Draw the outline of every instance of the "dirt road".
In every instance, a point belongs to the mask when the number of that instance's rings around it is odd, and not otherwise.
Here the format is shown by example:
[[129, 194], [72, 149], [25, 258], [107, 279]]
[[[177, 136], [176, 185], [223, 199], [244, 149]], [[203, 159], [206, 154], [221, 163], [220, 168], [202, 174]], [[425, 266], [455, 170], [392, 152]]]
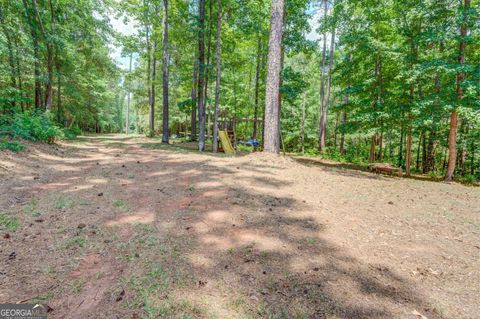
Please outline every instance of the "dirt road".
[[0, 303], [45, 302], [52, 308], [51, 318], [294, 318], [478, 318], [480, 309], [480, 188], [387, 177], [357, 171], [303, 164], [287, 158], [257, 154], [233, 158], [196, 153], [172, 146], [163, 146], [156, 140], [118, 135], [90, 136], [56, 146], [31, 146], [27, 152], [19, 154], [0, 153]]

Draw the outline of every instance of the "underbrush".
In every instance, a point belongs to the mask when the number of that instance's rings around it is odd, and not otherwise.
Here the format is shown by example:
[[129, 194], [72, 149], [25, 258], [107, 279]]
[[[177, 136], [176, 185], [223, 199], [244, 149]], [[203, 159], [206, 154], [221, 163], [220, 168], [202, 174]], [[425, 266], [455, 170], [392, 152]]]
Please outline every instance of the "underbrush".
[[62, 139], [72, 139], [81, 134], [81, 130], [76, 126], [64, 129], [59, 127], [51, 118], [49, 112], [34, 110], [32, 111], [21, 112], [5, 115], [0, 115], [0, 150], [7, 149], [16, 152], [21, 151], [26, 147], [19, 140], [25, 140], [37, 142], [42, 142], [51, 144]]
[[25, 149], [25, 145], [17, 141], [4, 140], [0, 140], [0, 150], [9, 150], [15, 152], [23, 151]]

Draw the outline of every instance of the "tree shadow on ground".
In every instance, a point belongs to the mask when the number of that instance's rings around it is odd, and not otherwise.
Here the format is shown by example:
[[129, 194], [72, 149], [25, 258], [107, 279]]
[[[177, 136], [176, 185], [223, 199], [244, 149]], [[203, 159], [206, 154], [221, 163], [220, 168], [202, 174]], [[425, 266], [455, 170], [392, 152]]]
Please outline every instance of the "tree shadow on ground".
[[[160, 253], [148, 253], [149, 264], [158, 264], [171, 273], [180, 272], [195, 279], [187, 284], [187, 289], [178, 286], [172, 281], [168, 289], [172, 295], [187, 294], [193, 303], [201, 305], [206, 314], [222, 314], [235, 317], [296, 318], [327, 318], [334, 316], [341, 318], [392, 318], [404, 315], [406, 319], [413, 310], [419, 310], [431, 318], [441, 318], [429, 305], [427, 298], [421, 294], [413, 282], [396, 274], [385, 266], [365, 264], [351, 256], [340, 246], [322, 238], [322, 231], [326, 226], [319, 222], [312, 207], [291, 197], [277, 196], [274, 191], [260, 192], [246, 186], [253, 178], [236, 175], [238, 171], [209, 164], [208, 159], [190, 161], [187, 157], [172, 160], [170, 156], [159, 156], [159, 160], [163, 162], [161, 184], [173, 190], [160, 203], [168, 201], [167, 205], [159, 206], [153, 222], [160, 236], [160, 243], [178, 245], [178, 254], [173, 258], [166, 258]], [[269, 172], [264, 172], [263, 176], [255, 176], [260, 184], [269, 184], [273, 189], [288, 186]], [[168, 298], [152, 300], [149, 314], [159, 315], [165, 302], [173, 302]], [[155, 183], [146, 182], [136, 185], [141, 189], [150, 189]], [[237, 185], [225, 183], [226, 175], [238, 181]], [[212, 307], [211, 298], [219, 298], [223, 300]], [[189, 185], [197, 185], [193, 191]]]
[[[443, 318], [432, 310], [428, 299], [414, 283], [383, 265], [367, 264], [350, 255], [340, 243], [325, 239], [323, 235], [327, 226], [315, 213], [315, 208], [293, 196], [280, 195], [275, 189], [288, 189], [289, 185], [265, 165], [264, 170], [251, 171], [256, 165], [241, 161], [231, 168], [230, 163], [213, 162], [210, 155], [181, 154], [165, 150], [153, 150], [140, 147], [126, 151], [105, 149], [100, 145], [96, 150], [96, 157], [82, 150], [70, 154], [71, 158], [90, 156], [80, 164], [71, 162], [52, 174], [50, 178], [57, 186], [47, 190], [63, 194], [72, 194], [90, 203], [87, 211], [81, 206], [56, 211], [42, 225], [42, 232], [52, 232], [40, 242], [32, 241], [24, 244], [37, 264], [29, 264], [16, 269], [16, 278], [10, 276], [7, 283], [22, 287], [17, 293], [12, 292], [10, 297], [21, 301], [29, 290], [46, 291], [56, 281], [53, 318], [61, 318], [67, 313], [87, 317], [118, 315], [131, 318], [133, 312], [149, 318], [172, 317], [227, 318], [408, 318], [415, 309], [430, 318]], [[98, 278], [98, 271], [82, 272], [83, 263], [74, 262], [67, 267], [64, 261], [73, 257], [85, 259], [94, 254], [101, 255], [102, 272], [111, 273], [107, 281]], [[79, 236], [85, 239], [87, 244], [81, 247], [51, 249]], [[74, 295], [70, 287], [78, 280], [71, 272], [83, 274], [84, 289]], [[48, 266], [56, 268], [55, 279], [44, 273], [32, 279], [29, 274]], [[78, 224], [95, 225], [96, 232], [87, 233], [77, 229]], [[119, 286], [124, 295], [111, 297]], [[76, 307], [70, 302], [73, 298], [83, 306]], [[65, 233], [54, 233], [54, 229], [66, 229]], [[100, 294], [92, 302], [91, 294]], [[31, 185], [24, 185], [23, 190], [31, 189]], [[48, 261], [43, 257], [48, 250]], [[38, 165], [47, 164], [47, 159]]]

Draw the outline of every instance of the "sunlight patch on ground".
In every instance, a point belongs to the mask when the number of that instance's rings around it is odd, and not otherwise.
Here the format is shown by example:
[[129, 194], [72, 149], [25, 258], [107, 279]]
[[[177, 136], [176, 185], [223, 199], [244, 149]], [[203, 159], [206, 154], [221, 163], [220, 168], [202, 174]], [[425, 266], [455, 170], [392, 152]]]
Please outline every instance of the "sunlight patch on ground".
[[206, 218], [206, 222], [210, 222], [208, 221], [215, 222], [226, 222], [231, 219], [231, 215], [229, 212], [222, 210], [217, 210], [215, 211], [214, 211], [207, 213]]
[[90, 189], [94, 187], [94, 185], [88, 184], [84, 185], [78, 185], [73, 188], [68, 189], [63, 191], [65, 193], [71, 193], [80, 191]]
[[[196, 184], [197, 187], [200, 188], [218, 188], [223, 186], [223, 184], [221, 182], [217, 181], [204, 181], [206, 182], [201, 182]], [[204, 193], [204, 196], [212, 196], [209, 194], [213, 192], [216, 194], [221, 190], [214, 190], [216, 191], [211, 191]]]
[[211, 235], [205, 235], [201, 237], [201, 241], [208, 245], [214, 245], [217, 249], [221, 249], [221, 250], [248, 245], [254, 245], [258, 249], [266, 251], [276, 251], [289, 250], [291, 249], [290, 245], [275, 237], [268, 236], [259, 234], [249, 231], [244, 230], [239, 232], [228, 235], [223, 236]]
[[47, 183], [49, 184], [45, 184], [38, 187], [41, 190], [52, 190], [61, 188], [64, 189], [71, 184], [69, 183]]
[[156, 177], [166, 175], [170, 174], [168, 173], [170, 172], [162, 171], [156, 171], [158, 172], [149, 173], [151, 174], [146, 174], [146, 176], [151, 177]]
[[198, 253], [193, 253], [188, 256], [188, 258], [193, 266], [202, 267], [210, 267], [208, 268], [215, 266], [215, 264], [213, 260], [202, 254]]
[[90, 182], [94, 184], [107, 184], [108, 182], [108, 180], [104, 178], [92, 178], [94, 179], [89, 179], [89, 183]]
[[148, 224], [153, 223], [155, 219], [155, 215], [151, 212], [147, 212], [146, 211], [142, 212], [138, 212], [133, 214], [126, 215], [123, 215], [118, 218], [114, 220], [112, 220], [106, 223], [107, 226], [119, 226], [129, 224]]

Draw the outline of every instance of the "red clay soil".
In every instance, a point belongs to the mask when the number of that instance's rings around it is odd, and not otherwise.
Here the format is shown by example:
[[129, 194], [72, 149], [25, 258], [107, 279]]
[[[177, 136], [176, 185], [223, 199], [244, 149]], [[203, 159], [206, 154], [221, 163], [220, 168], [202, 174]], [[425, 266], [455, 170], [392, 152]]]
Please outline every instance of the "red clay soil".
[[49, 318], [415, 318], [480, 318], [480, 188], [396, 178], [340, 168], [303, 164], [289, 158], [256, 154], [233, 158], [189, 151], [177, 146], [162, 146], [159, 141], [133, 136], [103, 135], [88, 137], [54, 146], [32, 145], [23, 153], [0, 153], [0, 278], [0, 303], [43, 302], [51, 307]]

